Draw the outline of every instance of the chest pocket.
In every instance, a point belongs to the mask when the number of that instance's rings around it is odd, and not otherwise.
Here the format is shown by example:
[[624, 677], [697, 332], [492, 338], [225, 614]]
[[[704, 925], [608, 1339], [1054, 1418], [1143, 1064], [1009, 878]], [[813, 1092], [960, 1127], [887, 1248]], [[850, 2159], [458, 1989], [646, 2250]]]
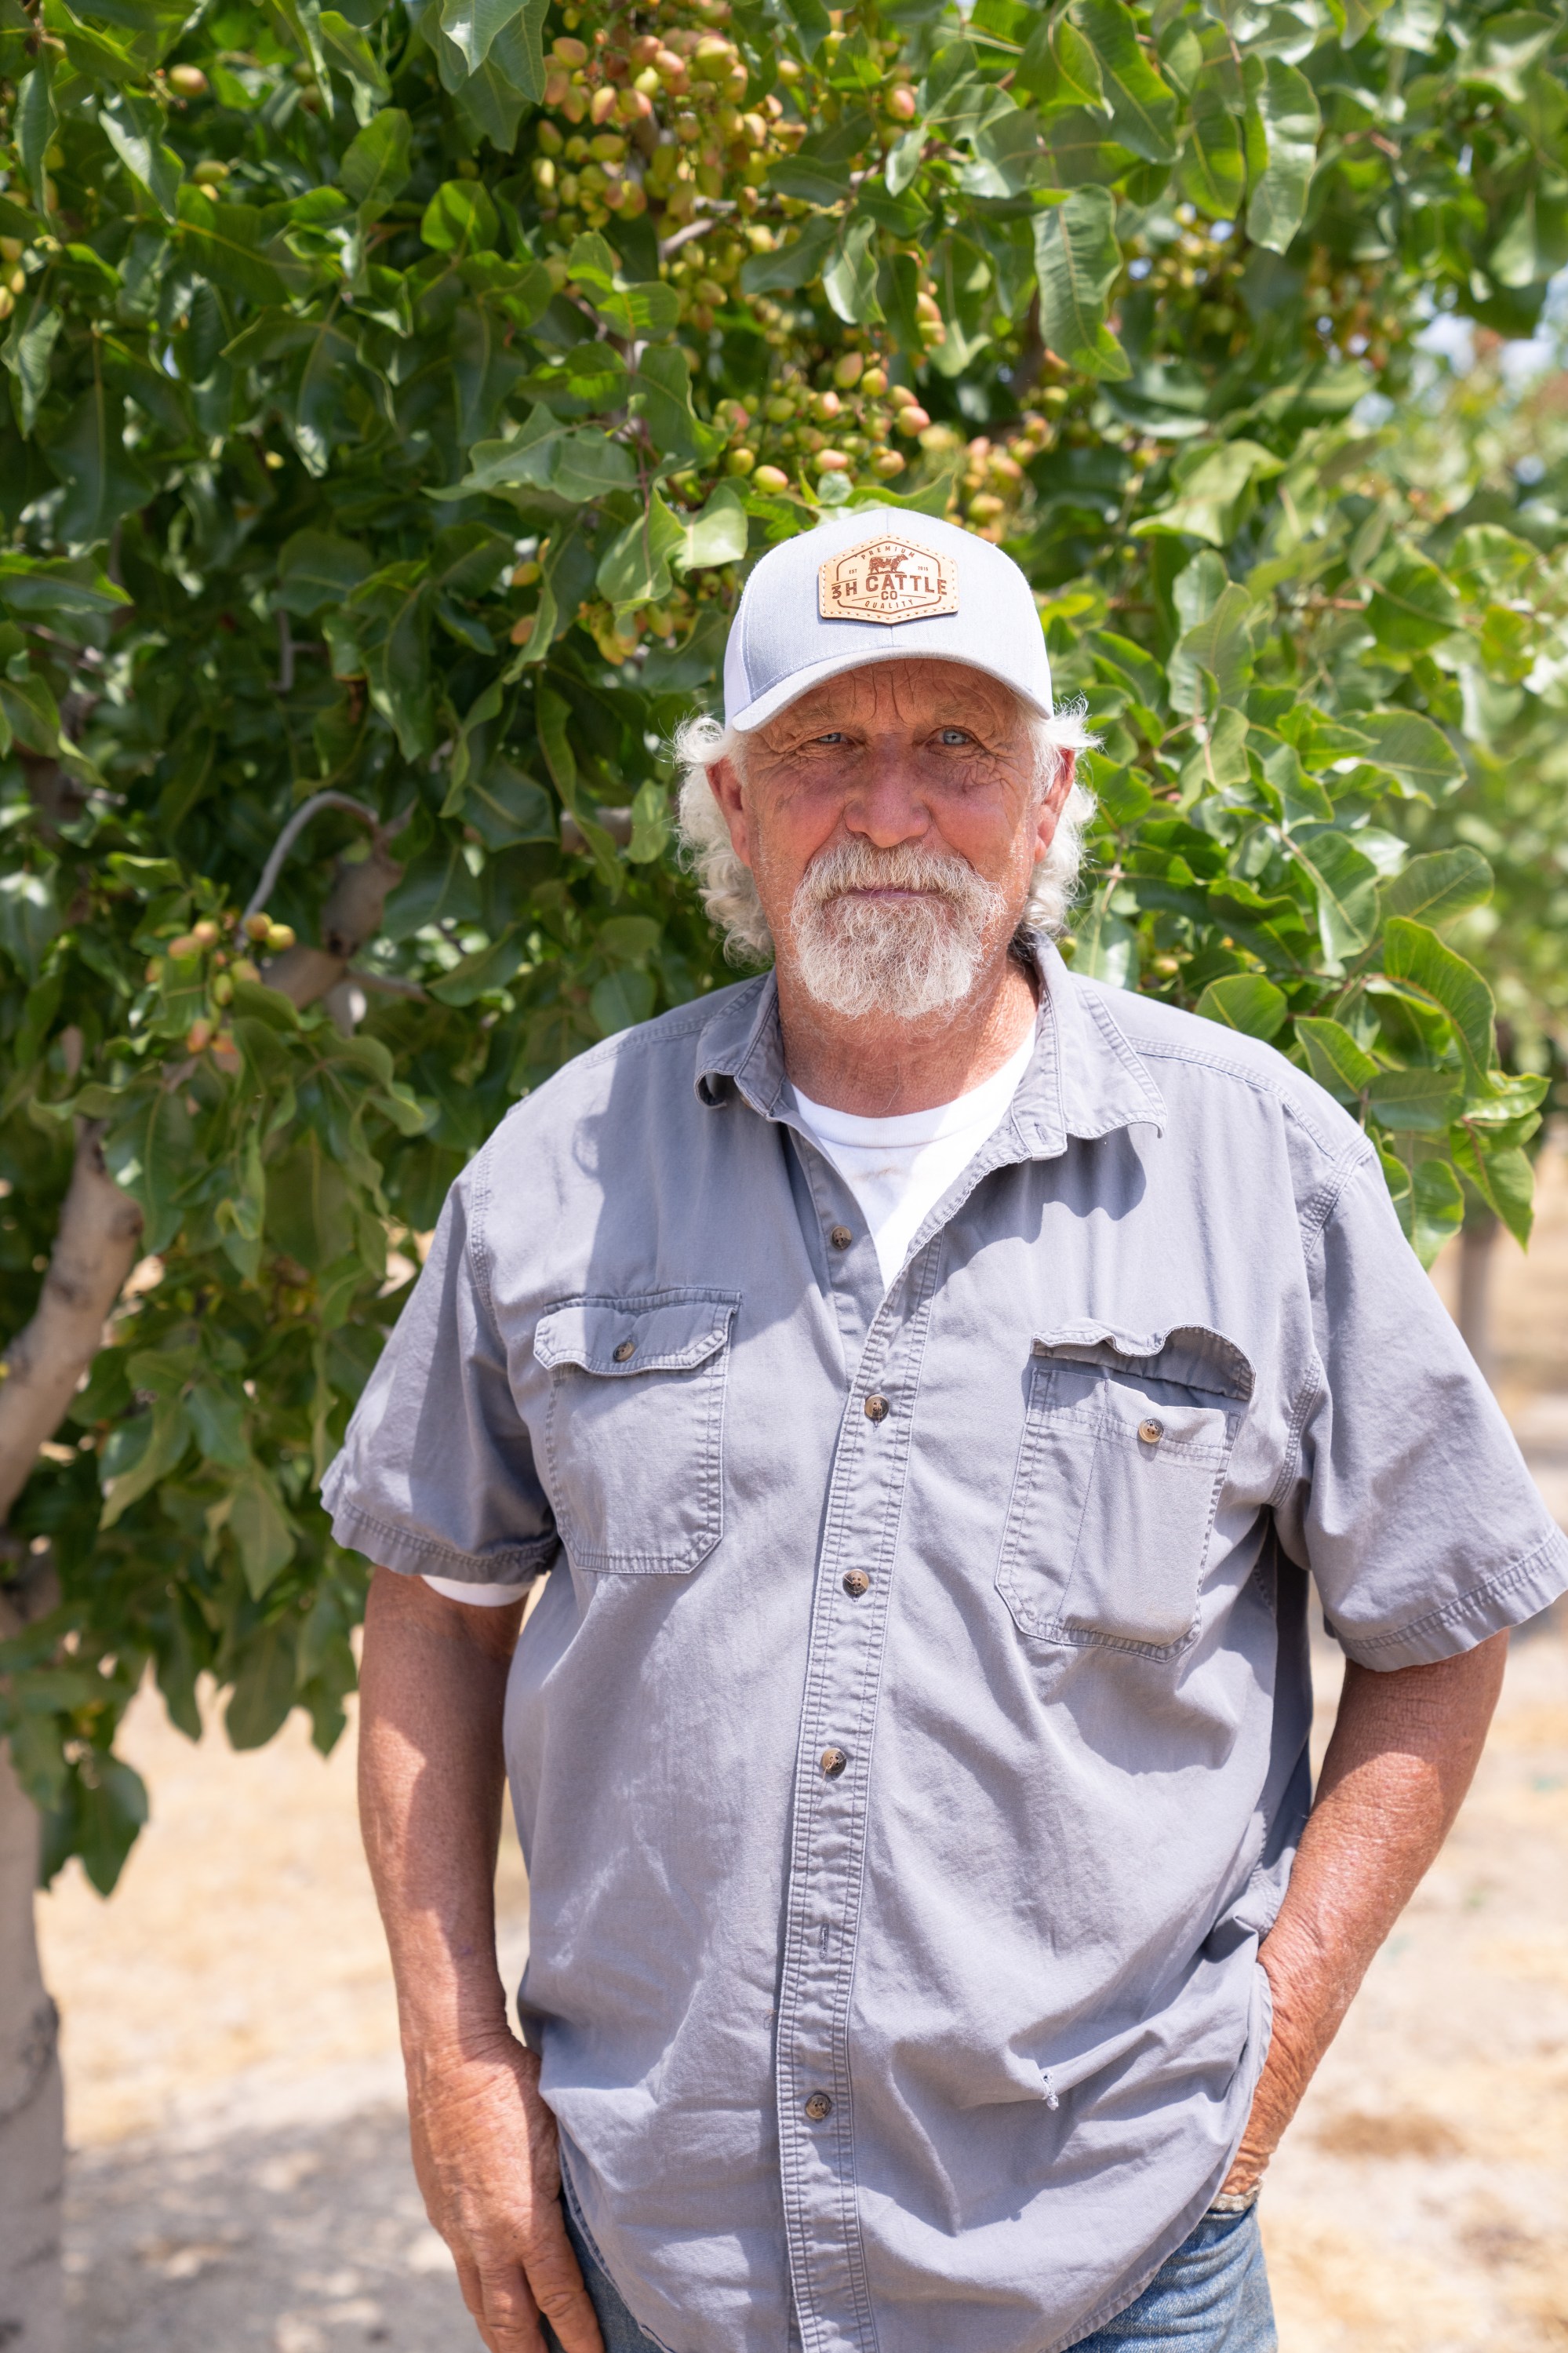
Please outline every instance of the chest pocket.
[[535, 1331], [534, 1358], [551, 1376], [543, 1449], [556, 1524], [573, 1564], [598, 1574], [689, 1573], [719, 1542], [723, 1524], [723, 1422], [731, 1325], [739, 1302], [736, 1295], [710, 1291], [668, 1290], [623, 1297], [586, 1296], [556, 1303], [541, 1316]]
[[1022, 1633], [1051, 1644], [1103, 1645], [1158, 1657], [1171, 1656], [1196, 1634], [1199, 1592], [1219, 1493], [1254, 1377], [1241, 1352], [1216, 1333], [1192, 1327], [1135, 1338], [1087, 1324], [1043, 1335], [1032, 1344], [1026, 1427], [997, 1575], [997, 1586]]

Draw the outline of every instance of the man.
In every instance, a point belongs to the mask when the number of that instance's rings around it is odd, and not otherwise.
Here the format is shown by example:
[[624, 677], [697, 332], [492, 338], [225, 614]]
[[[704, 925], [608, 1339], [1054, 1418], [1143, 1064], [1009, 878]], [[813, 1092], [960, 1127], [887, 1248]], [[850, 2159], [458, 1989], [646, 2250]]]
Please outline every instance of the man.
[[[1253, 2201], [1263, 2168], [1378, 1945], [1438, 1847], [1470, 1778], [1499, 1686], [1507, 1631], [1563, 1589], [1567, 1556], [1475, 1370], [1398, 1230], [1374, 1153], [1352, 1120], [1269, 1048], [1070, 975], [1047, 938], [1070, 894], [1084, 806], [1028, 586], [1001, 552], [936, 521], [860, 511], [767, 554], [748, 582], [725, 660], [727, 721], [688, 729], [682, 816], [711, 913], [771, 972], [605, 1041], [517, 1108], [453, 1189], [426, 1265], [327, 1483], [340, 1537], [374, 1557], [361, 1718], [364, 1830], [396, 1969], [420, 2183], [490, 2353], [1045, 2353], [1071, 2345], [1254, 2353], [1275, 2343]], [[531, 1883], [532, 1944], [514, 2040], [495, 1967], [490, 1895], [504, 1756]], [[1333, 1743], [1309, 1820], [1308, 1573], [1351, 1662]]]

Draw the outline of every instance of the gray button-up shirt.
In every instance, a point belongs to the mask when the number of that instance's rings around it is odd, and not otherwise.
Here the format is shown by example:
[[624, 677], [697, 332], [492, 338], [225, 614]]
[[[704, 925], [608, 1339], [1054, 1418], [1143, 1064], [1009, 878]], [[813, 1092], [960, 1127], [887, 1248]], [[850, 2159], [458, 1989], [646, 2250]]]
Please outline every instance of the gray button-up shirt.
[[339, 1539], [395, 1569], [522, 1587], [552, 1572], [518, 1647], [507, 1708], [507, 1765], [532, 1890], [532, 1950], [520, 1999], [583, 2218], [637, 2319], [676, 2353], [1042, 2353], [1071, 2344], [1131, 2301], [1212, 2200], [1239, 2140], [1269, 2031], [1258, 1943], [1275, 1915], [1309, 1801], [1308, 1575], [1350, 1657], [1385, 1670], [1443, 1658], [1538, 1611], [1568, 1585], [1568, 1559], [1501, 1418], [1400, 1232], [1369, 1142], [1334, 1103], [1267, 1046], [1072, 976], [1047, 947], [1036, 1056], [1006, 1120], [926, 1220], [887, 1295], [855, 1198], [795, 1121], [771, 978], [753, 980], [607, 1040], [517, 1107], [454, 1187], [426, 1265], [326, 1483]]

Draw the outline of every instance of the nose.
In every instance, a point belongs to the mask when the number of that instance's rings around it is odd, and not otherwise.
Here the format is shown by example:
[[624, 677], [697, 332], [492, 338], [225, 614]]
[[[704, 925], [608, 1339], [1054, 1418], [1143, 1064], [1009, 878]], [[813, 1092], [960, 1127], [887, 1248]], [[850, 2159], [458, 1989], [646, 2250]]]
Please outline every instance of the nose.
[[873, 736], [858, 766], [856, 787], [846, 803], [844, 817], [847, 829], [882, 849], [925, 838], [931, 829], [931, 815], [919, 793], [912, 748], [901, 735]]

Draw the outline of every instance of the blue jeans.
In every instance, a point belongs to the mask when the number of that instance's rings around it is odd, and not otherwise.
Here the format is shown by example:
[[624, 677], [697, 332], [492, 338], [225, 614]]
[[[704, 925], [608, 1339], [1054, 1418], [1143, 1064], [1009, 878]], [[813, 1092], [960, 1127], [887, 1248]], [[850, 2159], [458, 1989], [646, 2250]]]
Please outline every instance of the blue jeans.
[[[1159, 2348], [1182, 2348], [1184, 2353], [1277, 2353], [1278, 2341], [1256, 2205], [1241, 2212], [1206, 2213], [1138, 2298], [1106, 2326], [1079, 2341], [1073, 2353], [1159, 2353]], [[659, 2353], [658, 2342], [640, 2327], [584, 2238], [567, 2202], [566, 2226], [599, 2321], [606, 2353]], [[552, 2353], [558, 2353], [558, 2340], [545, 2323], [543, 2336]]]

